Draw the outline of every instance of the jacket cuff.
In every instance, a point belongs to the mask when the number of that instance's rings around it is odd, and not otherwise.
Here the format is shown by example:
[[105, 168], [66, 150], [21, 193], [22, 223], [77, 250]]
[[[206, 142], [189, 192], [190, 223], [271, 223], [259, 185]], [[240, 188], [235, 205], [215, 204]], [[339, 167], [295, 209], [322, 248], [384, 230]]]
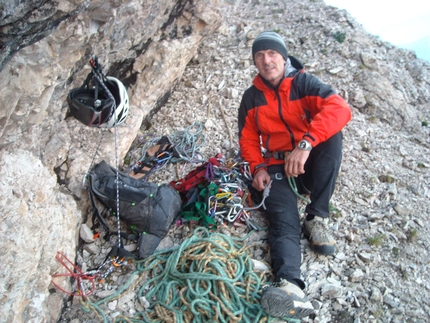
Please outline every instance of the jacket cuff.
[[312, 137], [308, 131], [307, 134], [306, 132], [303, 136], [303, 139], [305, 139], [312, 143], [316, 141], [316, 140], [313, 136]]
[[266, 170], [267, 172], [267, 167], [265, 163], [261, 163], [263, 164], [260, 164], [254, 167], [253, 175], [255, 175], [258, 171], [262, 170]]

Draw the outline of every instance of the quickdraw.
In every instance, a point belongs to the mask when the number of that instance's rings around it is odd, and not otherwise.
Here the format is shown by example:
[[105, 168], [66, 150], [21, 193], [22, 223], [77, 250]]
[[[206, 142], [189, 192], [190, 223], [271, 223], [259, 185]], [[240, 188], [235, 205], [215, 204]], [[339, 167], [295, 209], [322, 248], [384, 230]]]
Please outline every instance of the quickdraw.
[[198, 167], [184, 178], [176, 182], [171, 182], [171, 185], [181, 193], [184, 199], [184, 207], [180, 215], [182, 219], [182, 223], [189, 221], [200, 221], [209, 228], [214, 229], [219, 225], [226, 223], [231, 223], [236, 224], [242, 222], [251, 230], [257, 230], [261, 229], [253, 222], [249, 211], [257, 209], [261, 207], [265, 208], [264, 201], [268, 195], [270, 190], [270, 183], [263, 193], [263, 200], [259, 205], [253, 206], [251, 197], [246, 182], [250, 182], [252, 179], [249, 172], [249, 166], [246, 162], [224, 161], [221, 155], [217, 155], [204, 164]]

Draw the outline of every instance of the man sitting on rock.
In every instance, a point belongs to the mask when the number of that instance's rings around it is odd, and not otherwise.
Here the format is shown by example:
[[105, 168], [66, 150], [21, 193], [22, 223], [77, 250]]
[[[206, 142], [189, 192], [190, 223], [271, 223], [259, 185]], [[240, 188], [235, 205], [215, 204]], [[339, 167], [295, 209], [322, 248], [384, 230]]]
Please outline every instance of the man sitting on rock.
[[336, 251], [336, 245], [328, 227], [329, 209], [329, 201], [333, 193], [342, 157], [342, 137], [341, 130], [353, 116], [350, 107], [332, 88], [313, 76], [304, 72], [302, 64], [294, 57], [288, 56], [286, 46], [282, 38], [276, 32], [266, 31], [258, 35], [252, 45], [253, 60], [259, 72], [255, 78], [251, 87], [246, 90], [242, 98], [238, 116], [239, 140], [242, 157], [249, 163], [253, 179], [252, 186], [260, 192], [270, 184], [270, 195], [265, 199], [266, 211], [270, 223], [268, 237], [271, 250], [272, 266], [276, 281], [273, 285], [264, 289], [261, 298], [261, 304], [266, 313], [274, 317], [304, 317], [314, 313], [314, 308], [303, 291], [305, 287], [300, 271], [301, 260], [300, 237], [301, 230], [300, 219], [293, 182], [297, 183], [300, 193], [310, 193], [310, 202], [306, 207], [306, 216], [303, 226], [304, 235], [308, 238], [311, 249], [315, 252], [324, 255], [333, 255]]

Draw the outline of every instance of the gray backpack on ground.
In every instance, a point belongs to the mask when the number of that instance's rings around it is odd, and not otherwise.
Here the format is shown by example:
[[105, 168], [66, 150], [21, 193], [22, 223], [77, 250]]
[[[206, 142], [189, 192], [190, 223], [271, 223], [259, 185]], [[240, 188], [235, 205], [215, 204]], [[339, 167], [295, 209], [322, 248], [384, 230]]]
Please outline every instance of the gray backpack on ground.
[[[162, 239], [166, 236], [171, 225], [178, 215], [181, 208], [181, 196], [168, 184], [156, 184], [139, 180], [121, 172], [118, 172], [119, 184], [119, 203], [120, 219], [129, 225], [131, 229], [138, 237], [138, 258], [143, 259], [151, 255], [155, 250]], [[103, 161], [94, 166], [89, 175], [89, 192], [91, 200], [100, 222], [106, 229], [112, 232], [98, 210], [94, 200], [95, 198], [99, 201], [115, 215], [117, 208], [116, 202], [117, 200], [117, 185], [116, 183], [117, 173], [116, 169], [112, 167], [104, 161]]]

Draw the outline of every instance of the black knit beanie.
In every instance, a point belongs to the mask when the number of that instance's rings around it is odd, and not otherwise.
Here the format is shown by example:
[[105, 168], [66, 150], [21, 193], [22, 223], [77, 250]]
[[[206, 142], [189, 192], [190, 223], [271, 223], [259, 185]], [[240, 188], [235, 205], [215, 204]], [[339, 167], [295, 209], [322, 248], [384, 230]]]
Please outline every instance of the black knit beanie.
[[286, 46], [284, 41], [281, 36], [277, 33], [272, 31], [264, 31], [257, 36], [254, 41], [252, 47], [252, 56], [255, 64], [255, 53], [262, 50], [266, 50], [271, 49], [279, 52], [286, 61], [288, 57], [288, 54]]

